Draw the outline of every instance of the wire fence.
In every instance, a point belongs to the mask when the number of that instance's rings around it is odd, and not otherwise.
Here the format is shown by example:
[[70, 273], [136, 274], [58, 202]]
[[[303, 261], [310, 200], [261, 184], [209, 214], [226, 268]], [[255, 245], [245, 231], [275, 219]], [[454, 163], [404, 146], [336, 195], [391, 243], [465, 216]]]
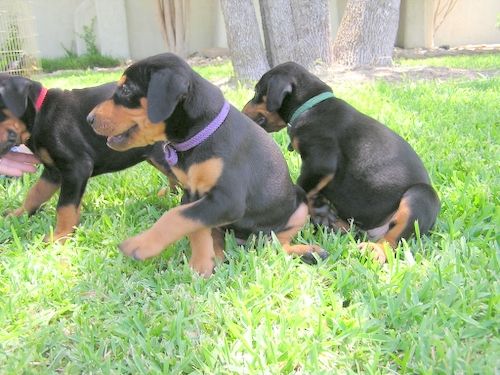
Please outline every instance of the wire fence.
[[39, 52], [37, 42], [36, 28], [35, 19], [31, 7], [31, 2], [26, 0], [0, 0], [0, 72], [5, 72], [16, 75], [30, 76], [40, 70]]

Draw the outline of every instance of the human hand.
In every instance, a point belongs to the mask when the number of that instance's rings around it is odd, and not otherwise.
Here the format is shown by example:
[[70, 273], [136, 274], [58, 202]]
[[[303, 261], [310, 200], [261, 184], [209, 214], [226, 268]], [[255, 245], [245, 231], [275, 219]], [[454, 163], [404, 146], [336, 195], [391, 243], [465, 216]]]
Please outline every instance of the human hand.
[[0, 159], [0, 175], [5, 175], [13, 177], [18, 177], [25, 173], [34, 173], [36, 169], [35, 165], [39, 163], [39, 161], [34, 155], [25, 153], [17, 152], [9, 152]]

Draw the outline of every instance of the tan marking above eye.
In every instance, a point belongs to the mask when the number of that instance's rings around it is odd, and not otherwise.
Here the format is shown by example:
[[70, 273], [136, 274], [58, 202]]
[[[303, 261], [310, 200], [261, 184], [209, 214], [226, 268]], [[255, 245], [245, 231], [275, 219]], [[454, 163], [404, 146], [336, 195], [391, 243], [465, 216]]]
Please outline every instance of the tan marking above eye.
[[125, 85], [125, 83], [127, 79], [126, 75], [122, 75], [118, 81], [117, 84], [118, 86], [122, 86], [124, 83]]

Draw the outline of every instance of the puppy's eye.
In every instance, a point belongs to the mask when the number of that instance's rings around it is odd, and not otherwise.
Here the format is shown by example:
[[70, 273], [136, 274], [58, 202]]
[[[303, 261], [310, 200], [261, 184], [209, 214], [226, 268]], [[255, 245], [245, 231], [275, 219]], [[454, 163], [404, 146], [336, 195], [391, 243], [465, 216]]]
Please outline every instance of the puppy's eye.
[[131, 91], [129, 87], [125, 84], [121, 87], [121, 91], [122, 95], [129, 96], [131, 93]]
[[263, 126], [266, 122], [266, 118], [263, 116], [259, 116], [255, 121], [259, 126]]

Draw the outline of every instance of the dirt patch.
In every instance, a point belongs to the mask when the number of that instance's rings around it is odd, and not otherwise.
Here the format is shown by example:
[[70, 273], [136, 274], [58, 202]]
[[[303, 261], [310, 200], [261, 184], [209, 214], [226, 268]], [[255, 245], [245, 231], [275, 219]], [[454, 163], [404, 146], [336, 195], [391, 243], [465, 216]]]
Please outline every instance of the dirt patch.
[[[488, 70], [474, 70], [442, 67], [418, 66], [366, 67], [353, 69], [337, 66], [326, 67], [319, 65], [312, 71], [330, 85], [349, 82], [354, 84], [379, 80], [384, 80], [390, 82], [399, 82], [411, 80], [438, 80], [461, 79], [482, 79], [500, 75], [500, 68]], [[500, 44], [492, 44], [490, 45], [472, 45], [449, 48], [445, 46], [440, 48], [426, 49], [422, 48], [410, 49], [395, 48], [394, 59], [420, 59], [432, 57], [467, 55], [475, 55], [489, 53], [500, 53]], [[209, 56], [197, 54], [190, 57], [187, 61], [192, 65], [204, 65], [222, 63], [229, 60], [229, 56]], [[216, 80], [215, 84], [221, 86], [234, 83], [230, 76]]]
[[424, 48], [405, 49], [399, 48], [395, 48], [393, 58], [396, 59], [404, 58], [409, 59], [419, 59], [434, 57], [466, 55], [472, 55], [494, 53], [500, 53], [500, 44], [483, 44], [481, 45], [467, 45], [455, 47], [442, 46], [437, 48], [428, 49]]
[[354, 83], [359, 83], [377, 80], [384, 80], [390, 82], [399, 82], [411, 80], [438, 80], [461, 79], [478, 79], [496, 76], [500, 76], [500, 69], [488, 70], [482, 71], [463, 69], [440, 67], [401, 67], [396, 66], [394, 67], [372, 67], [353, 69], [348, 69], [341, 67], [334, 67], [326, 69], [320, 69], [315, 72], [320, 78], [330, 84], [336, 84], [349, 82]]
[[[350, 69], [340, 66], [326, 67], [317, 67], [314, 72], [329, 84], [335, 84], [348, 82], [357, 83], [376, 80], [384, 80], [390, 82], [398, 82], [410, 80], [438, 80], [461, 79], [481, 79], [500, 75], [500, 69], [477, 70], [454, 68], [425, 66], [423, 61], [421, 66], [403, 66], [381, 67], [363, 67], [354, 69]], [[412, 49], [405, 49], [395, 48], [394, 55], [394, 60], [403, 59], [421, 59], [435, 57], [485, 54], [500, 53], [500, 44], [492, 44], [490, 45], [473, 45], [456, 47], [450, 48], [446, 47], [429, 49], [418, 48]]]

